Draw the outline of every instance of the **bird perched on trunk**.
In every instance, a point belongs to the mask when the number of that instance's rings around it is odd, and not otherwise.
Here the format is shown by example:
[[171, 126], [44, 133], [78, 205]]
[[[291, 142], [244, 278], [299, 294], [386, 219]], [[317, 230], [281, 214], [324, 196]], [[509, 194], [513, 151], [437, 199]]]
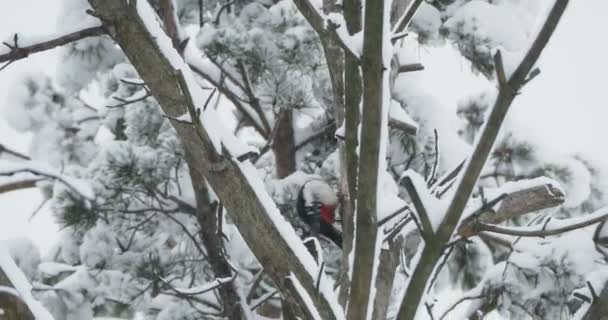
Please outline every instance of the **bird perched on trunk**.
[[310, 228], [312, 235], [316, 237], [321, 235], [329, 239], [339, 247], [342, 248], [342, 237], [340, 232], [334, 227], [335, 217], [335, 210], [339, 201], [336, 194], [328, 184], [318, 179], [308, 180], [303, 184], [298, 194], [297, 203], [297, 211], [299, 216]]

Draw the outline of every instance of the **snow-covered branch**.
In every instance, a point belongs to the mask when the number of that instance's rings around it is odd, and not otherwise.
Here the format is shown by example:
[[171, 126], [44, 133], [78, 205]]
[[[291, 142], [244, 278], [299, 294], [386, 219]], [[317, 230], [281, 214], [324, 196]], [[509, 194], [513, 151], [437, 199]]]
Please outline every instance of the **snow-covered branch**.
[[498, 205], [498, 209], [494, 210], [484, 205], [475, 213], [465, 218], [460, 224], [457, 230], [457, 234], [463, 238], [467, 238], [479, 233], [482, 228], [481, 224], [498, 224], [517, 217], [540, 210], [557, 206], [564, 202], [564, 194], [557, 184], [546, 178], [531, 179], [533, 180], [511, 182], [496, 190], [492, 190], [492, 194], [496, 194], [505, 195]]
[[0, 161], [0, 176], [11, 176], [22, 173], [28, 173], [58, 181], [77, 194], [88, 200], [93, 200], [95, 196], [93, 190], [88, 184], [81, 180], [64, 175], [45, 164], [33, 161], [14, 162], [8, 161]]
[[32, 287], [26, 277], [16, 264], [10, 255], [6, 247], [0, 244], [0, 308], [4, 313], [3, 318], [6, 317], [9, 319], [40, 320], [53, 320], [52, 315], [31, 295]]

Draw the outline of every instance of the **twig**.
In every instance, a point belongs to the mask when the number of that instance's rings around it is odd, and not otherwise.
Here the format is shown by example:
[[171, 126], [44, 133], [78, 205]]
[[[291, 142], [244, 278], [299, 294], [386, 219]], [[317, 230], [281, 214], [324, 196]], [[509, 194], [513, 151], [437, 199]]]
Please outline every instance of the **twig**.
[[434, 162], [431, 173], [428, 180], [427, 181], [427, 186], [430, 188], [433, 184], [434, 183], [438, 165], [439, 161], [439, 156], [438, 137], [438, 133], [436, 129], [434, 129], [434, 143], [435, 153]]
[[147, 87], [143, 87], [144, 93], [145, 94], [141, 97], [136, 98], [132, 99], [125, 99], [118, 97], [111, 97], [114, 99], [122, 103], [115, 105], [109, 105], [105, 107], [110, 108], [117, 108], [126, 106], [135, 103], [146, 100], [148, 98], [153, 96]]
[[320, 266], [317, 278], [315, 283], [315, 287], [317, 291], [319, 290], [320, 286], [321, 279], [324, 272], [325, 264], [325, 262], [323, 261]]
[[428, 213], [419, 195], [417, 190], [410, 177], [406, 176], [404, 179], [405, 187], [409, 195], [416, 210], [416, 212], [422, 223], [422, 228], [421, 232], [425, 240], [429, 240], [431, 236], [433, 236], [434, 232]]
[[424, 66], [422, 64], [418, 63], [412, 63], [414, 64], [410, 64], [399, 66], [397, 70], [398, 73], [406, 73], [411, 72], [420, 71], [424, 70]]
[[[606, 213], [597, 217], [577, 223], [554, 229], [542, 230], [522, 230], [513, 228], [509, 228], [501, 227], [493, 225], [485, 224], [480, 224], [479, 227], [481, 231], [490, 232], [508, 235], [524, 237], [543, 237], [557, 235], [567, 232], [583, 228], [594, 224], [599, 223], [608, 219], [608, 213]], [[568, 219], [562, 221], [567, 221]]]
[[247, 303], [251, 303], [251, 299], [252, 300], [255, 293], [255, 291], [260, 284], [263, 279], [264, 271], [263, 267], [256, 275], [247, 295], [246, 298]]
[[452, 311], [460, 304], [465, 301], [470, 300], [481, 299], [487, 296], [484, 294], [480, 294], [482, 295], [470, 296], [465, 296], [460, 299], [455, 303], [448, 308], [439, 319], [440, 320], [442, 320]]
[[105, 34], [105, 29], [101, 26], [88, 28], [64, 35], [54, 39], [23, 47], [19, 47], [15, 40], [12, 46], [5, 43], [11, 50], [8, 53], [0, 55], [0, 63], [7, 61], [11, 62], [25, 58], [31, 54], [32, 54], [44, 51], [89, 37], [98, 36]]
[[409, 205], [406, 204], [401, 208], [390, 214], [377, 222], [378, 227], [380, 227], [401, 213], [408, 210], [411, 210], [409, 206]]
[[393, 35], [394, 35], [391, 40], [393, 44], [402, 37], [399, 37], [400, 35], [409, 25], [420, 5], [422, 4], [423, 0], [414, 0], [407, 8], [402, 16], [398, 21], [392, 31]]
[[8, 148], [5, 146], [1, 144], [0, 145], [0, 156], [2, 153], [6, 153], [15, 157], [19, 158], [23, 160], [30, 160], [32, 159], [28, 156], [21, 153]]
[[234, 0], [232, 1], [230, 1], [225, 4], [221, 6], [216, 15], [215, 21], [213, 25], [218, 26], [220, 22], [220, 18], [223, 11], [227, 9], [237, 1]]

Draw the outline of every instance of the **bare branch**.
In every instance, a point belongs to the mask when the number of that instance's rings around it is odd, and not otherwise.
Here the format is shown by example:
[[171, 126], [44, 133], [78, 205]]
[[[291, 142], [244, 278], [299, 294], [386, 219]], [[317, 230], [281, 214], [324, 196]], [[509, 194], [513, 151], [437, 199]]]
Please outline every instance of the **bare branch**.
[[48, 50], [76, 41], [89, 37], [98, 36], [105, 34], [105, 29], [101, 26], [97, 26], [81, 30], [64, 35], [57, 38], [42, 42], [23, 47], [19, 47], [18, 43], [14, 43], [10, 45], [6, 44], [10, 49], [9, 53], [0, 54], [0, 62], [13, 61], [25, 58], [32, 54]]
[[411, 72], [424, 70], [424, 66], [420, 63], [413, 63], [411, 64], [403, 65], [398, 67], [397, 71], [399, 74], [402, 73], [406, 73]]
[[[567, 232], [587, 227], [608, 220], [608, 212], [604, 213], [598, 211], [588, 216], [579, 217], [561, 220], [557, 219], [553, 219], [551, 222], [555, 221], [561, 226], [548, 229], [544, 227], [540, 229], [522, 228], [509, 228], [486, 224], [480, 224], [479, 227], [480, 231], [490, 232], [521, 237], [542, 237], [558, 235]], [[606, 211], [605, 208], [600, 211]]]
[[6, 153], [17, 158], [24, 160], [30, 160], [32, 159], [28, 156], [14, 150], [8, 148], [2, 144], [0, 144], [0, 155], [2, 155], [2, 153]]
[[25, 179], [27, 180], [22, 180], [13, 182], [5, 183], [7, 184], [0, 185], [0, 194], [9, 192], [24, 189], [33, 188], [35, 187], [37, 182], [41, 181], [41, 179]]

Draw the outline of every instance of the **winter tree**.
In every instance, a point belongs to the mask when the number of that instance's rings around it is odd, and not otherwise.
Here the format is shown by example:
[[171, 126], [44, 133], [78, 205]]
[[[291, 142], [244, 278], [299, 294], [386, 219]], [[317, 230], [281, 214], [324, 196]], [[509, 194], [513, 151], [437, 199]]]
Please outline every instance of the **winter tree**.
[[[606, 175], [601, 166], [582, 156], [553, 152], [505, 117], [518, 94], [541, 72], [534, 66], [567, 7], [568, 0], [541, 2], [517, 0], [233, 0], [64, 0], [58, 31], [41, 39], [16, 32], [0, 50], [1, 70], [35, 53], [59, 47], [62, 53], [57, 77], [32, 74], [15, 81], [3, 114], [16, 130], [33, 134], [29, 155], [14, 152], [6, 140], [0, 147], [0, 193], [38, 187], [61, 229], [61, 239], [50, 252], [41, 255], [25, 241], [0, 244], [0, 318], [14, 319], [456, 319], [508, 318], [519, 319], [601, 319], [608, 303], [607, 236]], [[441, 104], [434, 96], [443, 89], [421, 86], [418, 77], [425, 72], [415, 50], [451, 45], [467, 60], [471, 72], [486, 78], [486, 90], [453, 102], [458, 108]]]

